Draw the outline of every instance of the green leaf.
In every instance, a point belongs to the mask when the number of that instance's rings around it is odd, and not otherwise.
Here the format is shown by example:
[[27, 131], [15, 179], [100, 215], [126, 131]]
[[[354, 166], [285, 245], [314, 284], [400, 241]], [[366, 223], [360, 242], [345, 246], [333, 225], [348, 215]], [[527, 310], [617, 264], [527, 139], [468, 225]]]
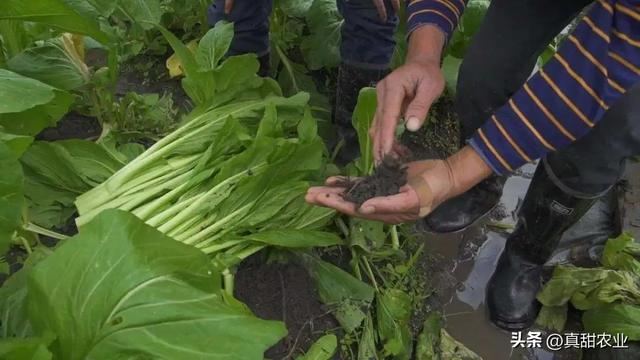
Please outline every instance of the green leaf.
[[23, 191], [24, 191], [22, 168], [15, 155], [4, 143], [0, 142], [0, 171], [0, 254], [4, 254], [8, 248], [15, 232], [22, 224], [22, 214], [24, 203]]
[[607, 268], [619, 270], [624, 270], [631, 271], [640, 277], [640, 244], [635, 242], [631, 235], [627, 233], [624, 233], [617, 238], [608, 240], [605, 246], [602, 257], [602, 265]]
[[323, 336], [315, 342], [304, 356], [298, 357], [297, 356], [296, 360], [328, 360], [332, 359], [337, 349], [337, 338], [334, 334], [329, 334]]
[[219, 21], [215, 26], [206, 33], [204, 37], [200, 40], [196, 54], [196, 59], [201, 71], [207, 71], [216, 69], [228, 50], [234, 37], [234, 27], [233, 23], [224, 21]]
[[9, 60], [7, 64], [8, 69], [24, 76], [36, 79], [53, 87], [65, 90], [75, 90], [87, 84], [90, 79], [90, 73], [88, 68], [76, 50], [70, 37], [64, 35], [53, 39], [47, 40], [43, 43], [37, 46], [29, 48]]
[[57, 122], [67, 111], [73, 100], [69, 94], [38, 81], [4, 69], [0, 69], [0, 126], [10, 133], [21, 135], [35, 135], [47, 126], [54, 126]]
[[387, 289], [377, 294], [376, 299], [377, 330], [380, 339], [384, 346], [385, 356], [391, 356], [395, 359], [411, 359], [413, 342], [409, 323], [413, 306], [411, 297], [405, 292], [399, 289]]
[[334, 309], [334, 315], [346, 332], [350, 333], [360, 326], [366, 317], [364, 310], [372, 303], [374, 296], [374, 289], [370, 286], [354, 277], [348, 273], [332, 264], [307, 254], [299, 254], [300, 258], [312, 277], [316, 286], [320, 300], [325, 304]]
[[282, 0], [278, 2], [278, 5], [283, 12], [287, 15], [291, 17], [304, 17], [307, 13], [312, 4], [315, 0]]
[[369, 174], [373, 167], [373, 154], [372, 143], [368, 133], [376, 111], [377, 101], [376, 92], [374, 88], [363, 88], [360, 91], [356, 108], [354, 109], [352, 123], [358, 134], [358, 138], [360, 146], [360, 157], [357, 161], [357, 165], [363, 175]]
[[540, 311], [536, 320], [536, 325], [545, 329], [553, 331], [560, 333], [564, 330], [567, 319], [567, 314], [568, 304], [557, 306], [543, 306]]
[[357, 360], [377, 360], [379, 359], [376, 348], [376, 344], [375, 331], [372, 317], [370, 313], [365, 317], [361, 336], [360, 341], [358, 344], [358, 349]]
[[69, 5], [73, 3], [72, 1], [52, 0], [33, 0], [29, 1], [17, 0], [5, 0], [0, 3], [0, 19], [15, 19], [26, 21], [40, 22], [64, 31], [88, 35], [104, 44], [109, 42], [108, 36], [100, 30], [99, 24], [93, 21], [93, 17], [88, 17], [76, 8]]
[[29, 78], [4, 69], [0, 69], [0, 114], [11, 113], [16, 113], [31, 109], [39, 105], [46, 104], [54, 99], [55, 95], [54, 93], [55, 89], [34, 79]]
[[18, 158], [23, 154], [33, 141], [33, 137], [29, 136], [17, 135], [5, 133], [0, 131], [0, 142], [4, 143], [14, 154]]
[[309, 69], [316, 70], [323, 68], [330, 68], [338, 66], [341, 59], [340, 55], [341, 29], [343, 21], [337, 7], [336, 1], [332, 0], [315, 0], [306, 14], [306, 19], [310, 34], [309, 36], [305, 37], [300, 46]]
[[432, 312], [424, 322], [422, 331], [417, 339], [416, 350], [416, 360], [440, 360], [439, 348], [441, 339], [441, 330], [444, 325], [444, 322], [441, 314], [437, 312]]
[[623, 334], [628, 337], [630, 341], [636, 341], [640, 340], [640, 306], [635, 305], [615, 304], [589, 310], [583, 313], [582, 321], [586, 331], [590, 333], [594, 333]]
[[0, 339], [0, 359], [25, 360], [49, 360], [53, 358], [48, 346], [53, 342], [54, 338], [45, 336], [41, 338], [14, 338]]
[[127, 0], [123, 1], [118, 1], [119, 6], [120, 5], [124, 12], [141, 25], [144, 29], [148, 30], [154, 27], [154, 24], [159, 24], [163, 13], [160, 2], [159, 0]]
[[299, 248], [322, 247], [341, 245], [343, 244], [342, 239], [334, 233], [318, 231], [304, 230], [279, 230], [263, 231], [243, 237], [245, 239], [270, 245], [288, 248]]
[[162, 234], [128, 213], [117, 210], [106, 210], [82, 228], [80, 234], [66, 241], [51, 255], [34, 268], [29, 284], [30, 318], [38, 332], [51, 331], [57, 335], [56, 357], [72, 360], [134, 357], [176, 359], [196, 358], [209, 359], [262, 359], [264, 351], [287, 333], [281, 323], [260, 320], [233, 305], [229, 305], [223, 300], [219, 275], [212, 267], [207, 257], [195, 248], [180, 243]]
[[447, 56], [443, 59], [442, 70], [443, 74], [445, 78], [447, 89], [452, 95], [456, 93], [459, 69], [462, 63], [462, 60], [463, 59], [451, 56]]

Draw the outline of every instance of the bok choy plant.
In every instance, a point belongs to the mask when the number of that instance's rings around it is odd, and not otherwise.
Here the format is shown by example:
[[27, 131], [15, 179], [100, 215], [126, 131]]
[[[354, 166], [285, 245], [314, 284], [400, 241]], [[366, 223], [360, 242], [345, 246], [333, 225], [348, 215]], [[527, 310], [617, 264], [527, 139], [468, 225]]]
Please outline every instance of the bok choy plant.
[[192, 245], [208, 254], [217, 255], [218, 264], [224, 269], [269, 245], [297, 248], [337, 245], [342, 242], [337, 235], [319, 231], [334, 215], [333, 211], [306, 205], [303, 198], [308, 186], [307, 181], [315, 179], [324, 166], [325, 147], [317, 134], [315, 121], [306, 107], [308, 95], [300, 94], [291, 98], [271, 97], [226, 105], [196, 116], [125, 166], [100, 185], [77, 198], [76, 203], [80, 216], [76, 221], [80, 228], [105, 209], [115, 208], [129, 211], [155, 228], [181, 242]]

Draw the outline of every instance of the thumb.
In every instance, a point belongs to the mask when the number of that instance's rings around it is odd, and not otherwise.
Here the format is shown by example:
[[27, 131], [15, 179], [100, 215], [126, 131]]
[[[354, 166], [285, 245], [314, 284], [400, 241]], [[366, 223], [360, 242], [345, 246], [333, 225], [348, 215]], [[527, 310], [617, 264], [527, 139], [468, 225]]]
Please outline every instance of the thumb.
[[426, 120], [431, 105], [435, 98], [429, 86], [423, 85], [418, 87], [416, 94], [407, 107], [405, 114], [406, 124], [407, 129], [414, 132], [420, 129]]

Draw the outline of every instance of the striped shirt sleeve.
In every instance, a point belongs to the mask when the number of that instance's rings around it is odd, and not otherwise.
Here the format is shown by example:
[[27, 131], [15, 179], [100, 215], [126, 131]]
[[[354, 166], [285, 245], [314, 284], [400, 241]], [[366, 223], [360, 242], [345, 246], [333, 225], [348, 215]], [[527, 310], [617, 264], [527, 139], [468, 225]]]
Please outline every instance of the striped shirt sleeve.
[[461, 16], [465, 8], [467, 0], [411, 0], [408, 7], [408, 21], [407, 19], [408, 35], [421, 26], [428, 24], [434, 25], [441, 29], [446, 35], [446, 39], [450, 38], [457, 26]]
[[562, 44], [556, 55], [518, 90], [507, 103], [497, 110], [473, 136], [468, 142], [498, 174], [508, 173], [526, 163], [542, 157], [548, 153], [565, 147], [590, 131], [614, 102], [636, 83], [640, 76], [640, 1], [624, 0], [600, 0], [595, 3], [573, 32]]

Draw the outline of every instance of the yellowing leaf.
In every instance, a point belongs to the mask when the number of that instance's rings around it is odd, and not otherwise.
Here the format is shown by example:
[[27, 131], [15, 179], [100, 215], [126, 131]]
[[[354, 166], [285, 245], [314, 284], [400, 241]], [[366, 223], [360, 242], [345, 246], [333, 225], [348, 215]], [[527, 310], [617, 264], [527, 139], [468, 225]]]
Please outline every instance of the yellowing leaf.
[[[179, 57], [175, 53], [169, 57], [166, 62], [166, 66], [169, 71], [170, 77], [173, 78], [180, 76], [184, 74], [184, 70], [181, 62]], [[194, 54], [195, 54], [198, 48], [198, 44], [196, 40], [193, 40], [187, 44], [187, 48]]]

